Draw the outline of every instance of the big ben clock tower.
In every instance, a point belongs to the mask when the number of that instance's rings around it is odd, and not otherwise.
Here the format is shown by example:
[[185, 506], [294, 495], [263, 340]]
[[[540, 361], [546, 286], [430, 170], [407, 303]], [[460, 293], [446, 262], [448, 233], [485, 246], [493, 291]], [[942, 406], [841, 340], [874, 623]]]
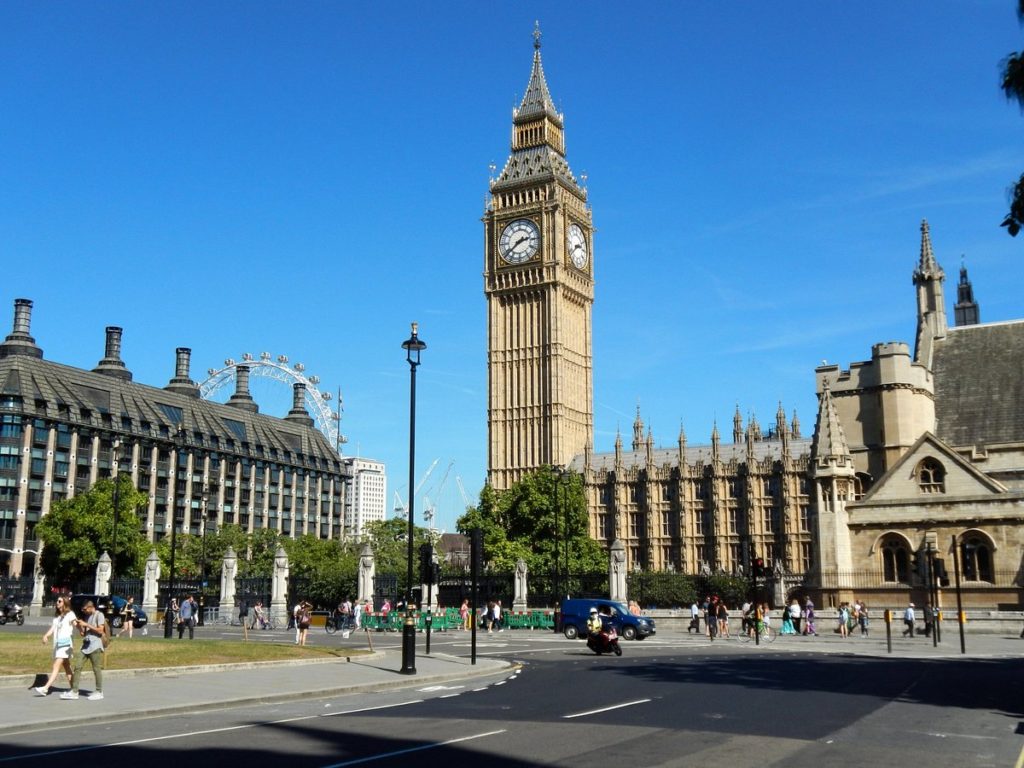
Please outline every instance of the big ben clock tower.
[[539, 29], [535, 29], [532, 71], [522, 103], [513, 113], [511, 153], [499, 177], [490, 184], [490, 199], [483, 220], [485, 228], [484, 282], [488, 308], [488, 414], [489, 436], [488, 481], [495, 490], [507, 489], [525, 473], [545, 465], [565, 466], [593, 440], [592, 381], [593, 224], [585, 190], [579, 185], [565, 158], [563, 117], [555, 108], [546, 83], [541, 61]]

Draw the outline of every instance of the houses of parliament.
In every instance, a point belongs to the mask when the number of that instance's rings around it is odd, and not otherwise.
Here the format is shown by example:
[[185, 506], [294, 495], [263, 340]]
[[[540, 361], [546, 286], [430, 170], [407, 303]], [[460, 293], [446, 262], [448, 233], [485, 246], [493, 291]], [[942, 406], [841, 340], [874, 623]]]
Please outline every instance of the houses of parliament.
[[484, 218], [484, 284], [488, 323], [488, 482], [499, 492], [540, 466], [566, 468], [583, 476], [591, 536], [606, 546], [619, 539], [626, 547], [628, 568], [691, 573], [742, 570], [752, 557], [762, 557], [775, 573], [822, 588], [834, 599], [867, 589], [902, 599], [922, 578], [914, 568], [923, 555], [940, 560], [970, 588], [973, 605], [1019, 606], [1024, 544], [1024, 320], [983, 323], [966, 270], [961, 267], [952, 325], [946, 313], [945, 273], [935, 255], [928, 223], [922, 221], [919, 252], [906, 258], [917, 299], [914, 342], [874, 343], [866, 360], [814, 369], [818, 409], [808, 437], [795, 414], [788, 418], [781, 403], [772, 423], [763, 425], [736, 412], [729, 435], [714, 429], [709, 440], [689, 441], [682, 428], [670, 446], [656, 445], [638, 410], [628, 445], [617, 435], [613, 450], [601, 453], [593, 444], [592, 313], [594, 309], [594, 218], [587, 192], [572, 172], [565, 151], [565, 117], [555, 108], [543, 70], [538, 30], [527, 89], [513, 116], [511, 152], [500, 174], [491, 183]]

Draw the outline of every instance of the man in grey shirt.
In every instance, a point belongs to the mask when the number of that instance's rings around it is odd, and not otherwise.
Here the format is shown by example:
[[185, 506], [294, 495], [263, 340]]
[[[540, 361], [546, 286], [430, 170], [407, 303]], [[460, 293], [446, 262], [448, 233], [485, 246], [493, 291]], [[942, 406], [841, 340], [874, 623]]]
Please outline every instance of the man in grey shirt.
[[79, 696], [79, 686], [86, 661], [90, 662], [96, 682], [95, 690], [87, 696], [88, 700], [101, 700], [105, 697], [102, 692], [103, 639], [107, 630], [104, 615], [96, 609], [93, 601], [87, 601], [83, 607], [86, 620], [77, 619], [74, 623], [79, 629], [84, 639], [74, 666], [73, 683], [72, 690], [64, 692], [59, 698], [67, 700], [77, 700]]
[[194, 634], [195, 618], [197, 605], [192, 596], [188, 595], [182, 602], [180, 606], [179, 613], [178, 635], [181, 640], [184, 631], [187, 627], [190, 639], [194, 639]]

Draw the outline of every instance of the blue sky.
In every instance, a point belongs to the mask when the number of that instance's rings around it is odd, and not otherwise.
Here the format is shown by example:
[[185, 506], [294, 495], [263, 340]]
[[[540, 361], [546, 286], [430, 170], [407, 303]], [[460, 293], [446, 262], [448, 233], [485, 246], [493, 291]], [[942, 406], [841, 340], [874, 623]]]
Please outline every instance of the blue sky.
[[[502, 166], [509, 152], [511, 111], [529, 80], [534, 19], [541, 21], [547, 83], [565, 116], [568, 160], [576, 174], [585, 172], [595, 219], [594, 394], [596, 451], [611, 450], [617, 428], [627, 439], [638, 402], [658, 444], [673, 444], [682, 421], [692, 445], [707, 442], [715, 419], [728, 437], [735, 405], [771, 424], [779, 401], [813, 429], [815, 365], [867, 359], [872, 343], [914, 337], [914, 294], [911, 282], [922, 217], [929, 220], [937, 258], [946, 270], [950, 318], [961, 254], [966, 260], [985, 322], [1020, 317], [1019, 278], [1024, 246], [1000, 230], [1008, 187], [1024, 169], [1024, 118], [999, 92], [999, 59], [1024, 46], [1011, 1], [764, 3], [448, 3], [428, 4], [284, 3], [3, 3], [0, 9], [0, 319], [6, 330], [16, 296], [34, 299], [33, 334], [49, 359], [91, 369], [102, 356], [105, 325], [125, 327], [123, 357], [138, 381], [162, 387], [173, 374], [175, 346], [193, 348], [193, 378], [243, 352], [285, 354], [343, 394], [346, 451], [386, 461], [391, 489], [407, 495], [409, 374], [400, 345], [415, 319], [428, 345], [418, 377], [418, 477], [438, 458], [430, 489], [453, 461], [446, 489], [434, 488], [440, 526], [450, 530], [461, 509], [454, 476], [476, 497], [486, 471], [486, 350], [482, 223], [490, 163]], [[284, 415], [291, 395], [269, 385], [255, 393], [264, 411]]]

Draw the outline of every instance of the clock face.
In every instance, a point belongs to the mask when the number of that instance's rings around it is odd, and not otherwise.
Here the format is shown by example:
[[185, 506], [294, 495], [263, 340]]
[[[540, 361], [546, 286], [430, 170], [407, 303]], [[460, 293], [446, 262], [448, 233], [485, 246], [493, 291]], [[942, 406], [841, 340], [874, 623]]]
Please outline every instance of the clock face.
[[582, 269], [587, 265], [589, 256], [587, 242], [582, 229], [577, 224], [573, 223], [569, 227], [567, 235], [567, 242], [568, 254], [572, 262], [578, 269]]
[[509, 264], [519, 264], [527, 261], [535, 255], [539, 248], [539, 230], [533, 221], [526, 219], [517, 219], [508, 224], [501, 233], [499, 240], [499, 251], [502, 258]]

